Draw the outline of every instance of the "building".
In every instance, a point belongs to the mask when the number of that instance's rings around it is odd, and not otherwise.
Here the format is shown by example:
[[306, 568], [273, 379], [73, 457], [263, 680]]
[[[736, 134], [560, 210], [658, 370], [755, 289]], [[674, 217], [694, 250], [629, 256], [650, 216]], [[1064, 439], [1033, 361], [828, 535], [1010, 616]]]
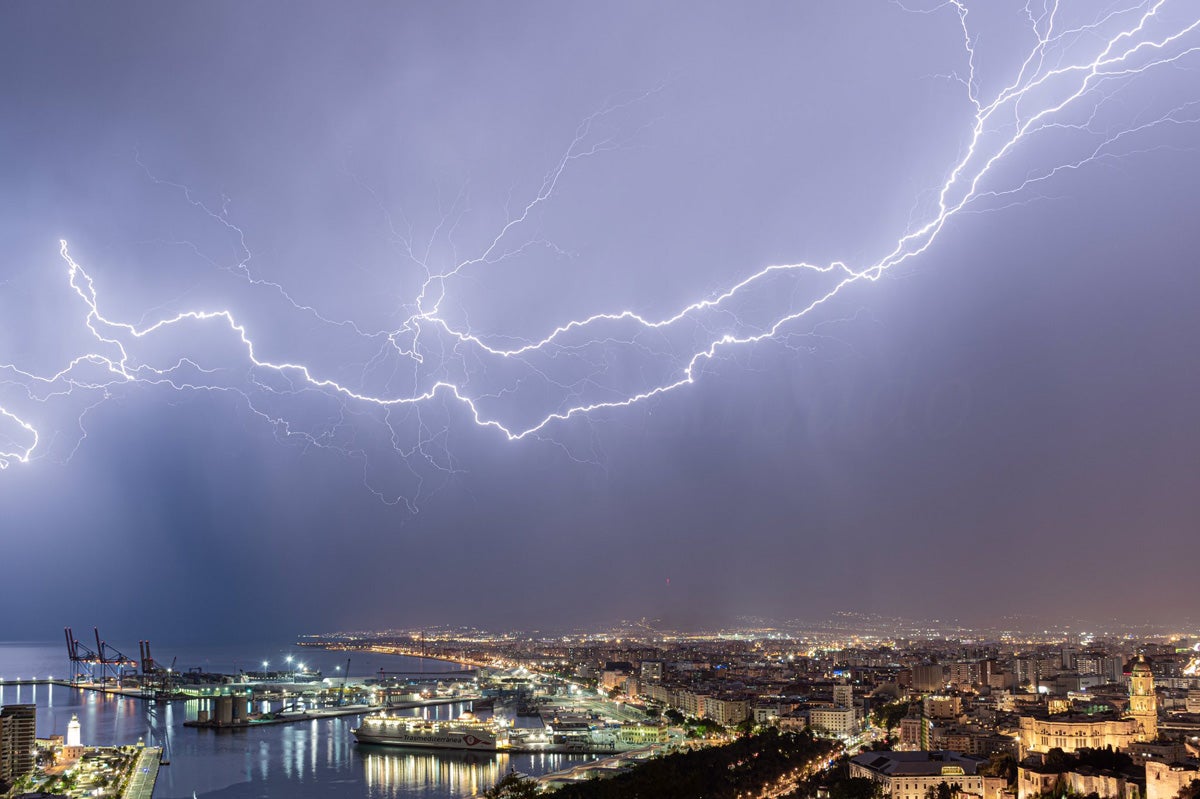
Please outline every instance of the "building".
[[935, 664], [931, 665], [920, 665], [912, 668], [912, 689], [919, 692], [935, 692], [943, 690], [946, 685], [946, 678], [945, 669], [942, 665]]
[[1017, 799], [1036, 799], [1043, 796], [1060, 795], [1086, 796], [1092, 794], [1109, 799], [1141, 799], [1137, 782], [1127, 774], [1079, 766], [1066, 771], [1031, 763], [1024, 763], [1018, 768]]
[[1182, 741], [1148, 741], [1144, 742], [1133, 742], [1125, 751], [1132, 759], [1135, 765], [1144, 766], [1151, 761], [1170, 764], [1186, 760], [1189, 755], [1188, 746]]
[[857, 717], [854, 708], [814, 708], [809, 711], [809, 726], [816, 732], [832, 736], [844, 738], [851, 736], [858, 732]]
[[737, 698], [709, 697], [705, 703], [705, 717], [710, 719], [724, 726], [732, 726], [742, 722], [751, 717], [751, 701], [747, 698]]
[[1150, 761], [1145, 762], [1146, 776], [1146, 784], [1145, 799], [1175, 799], [1182, 789], [1189, 787], [1194, 780], [1200, 780], [1200, 763], [1194, 760], [1173, 763]]
[[956, 719], [962, 714], [962, 701], [960, 696], [954, 695], [947, 696], [937, 695], [928, 695], [922, 702], [923, 715], [933, 719]]
[[985, 759], [947, 751], [917, 751], [909, 752], [884, 751], [863, 753], [850, 759], [849, 777], [871, 779], [882, 786], [883, 794], [891, 799], [925, 799], [927, 790], [934, 789], [943, 782], [959, 788], [960, 794], [985, 799], [997, 799], [1006, 784], [1004, 778], [986, 778], [980, 772], [980, 766], [986, 763]]
[[656, 682], [645, 683], [644, 681], [640, 689], [641, 695], [644, 699], [662, 704], [668, 706], [673, 706], [677, 704], [678, 697], [676, 692], [668, 687]]
[[957, 662], [949, 665], [949, 683], [959, 690], [968, 690], [977, 685], [986, 684], [987, 680], [983, 678], [981, 664], [977, 662]]
[[607, 662], [600, 674], [599, 684], [602, 688], [609, 691], [616, 689], [624, 690], [626, 681], [633, 673], [633, 666], [627, 662]]
[[900, 744], [900, 748], [906, 750], [917, 750], [921, 749], [923, 719], [919, 716], [908, 716], [900, 720], [899, 728], [900, 730], [899, 736]]
[[703, 718], [707, 716], [707, 703], [710, 696], [706, 693], [699, 693], [689, 690], [681, 690], [678, 694], [677, 702], [679, 711], [685, 715], [695, 718]]
[[646, 660], [641, 662], [640, 666], [641, 682], [661, 682], [663, 677], [663, 662], [659, 660]]
[[854, 706], [853, 697], [853, 687], [848, 684], [842, 684], [841, 683], [833, 685], [833, 703], [835, 707], [844, 708], [849, 708]]
[[1157, 698], [1155, 692], [1153, 674], [1144, 657], [1140, 656], [1131, 669], [1129, 688], [1129, 716], [1136, 723], [1135, 736], [1136, 741], [1154, 741], [1158, 736]]
[[1132, 719], [1123, 719], [1112, 713], [1087, 714], [1071, 713], [1024, 715], [1020, 716], [1018, 729], [1019, 755], [1022, 759], [1031, 752], [1045, 752], [1058, 747], [1068, 754], [1083, 748], [1098, 749], [1110, 747], [1114, 750], [1124, 748], [1135, 740], [1136, 724]]
[[1069, 754], [1083, 748], [1099, 749], [1107, 747], [1122, 749], [1136, 742], [1154, 741], [1158, 735], [1157, 701], [1151, 668], [1141, 656], [1131, 668], [1128, 696], [1128, 710], [1124, 718], [1112, 712], [1100, 713], [1039, 713], [1020, 716], [1018, 733], [1021, 758], [1031, 752], [1045, 752], [1052, 748], [1060, 748]]
[[10, 784], [33, 770], [35, 762], [36, 718], [36, 706], [32, 704], [6, 706], [0, 710], [0, 783]]

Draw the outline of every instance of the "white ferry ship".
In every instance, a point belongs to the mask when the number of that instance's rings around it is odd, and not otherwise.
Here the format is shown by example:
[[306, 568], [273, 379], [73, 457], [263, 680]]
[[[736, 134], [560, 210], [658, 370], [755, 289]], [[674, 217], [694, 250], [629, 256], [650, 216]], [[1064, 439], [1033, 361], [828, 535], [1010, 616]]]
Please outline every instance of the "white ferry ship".
[[432, 721], [416, 717], [394, 716], [380, 713], [365, 716], [360, 727], [351, 731], [359, 743], [409, 747], [455, 749], [481, 751], [494, 751], [508, 748], [508, 740], [505, 727], [491, 722], [476, 720], [469, 714], [450, 721]]

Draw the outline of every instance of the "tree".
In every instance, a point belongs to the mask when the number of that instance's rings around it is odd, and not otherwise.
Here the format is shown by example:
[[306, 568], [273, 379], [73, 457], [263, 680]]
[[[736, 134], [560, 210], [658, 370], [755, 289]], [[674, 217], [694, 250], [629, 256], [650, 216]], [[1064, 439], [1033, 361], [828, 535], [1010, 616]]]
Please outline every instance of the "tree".
[[680, 724], [684, 722], [685, 718], [681, 712], [674, 708], [668, 708], [663, 715], [670, 723]]
[[1200, 799], [1200, 779], [1193, 779], [1189, 784], [1181, 789], [1178, 794], [1178, 799]]
[[1045, 766], [1049, 769], [1057, 771], [1064, 771], [1074, 764], [1074, 760], [1068, 755], [1061, 748], [1055, 747], [1046, 752], [1043, 762]]
[[984, 768], [985, 776], [1003, 777], [1010, 786], [1015, 784], [1017, 776], [1017, 762], [1014, 756], [1008, 752], [998, 752], [991, 755], [989, 762]]
[[950, 784], [943, 780], [937, 786], [929, 786], [926, 790], [925, 795], [926, 799], [955, 799], [962, 790], [961, 785], [957, 783]]
[[491, 788], [483, 793], [484, 799], [532, 799], [538, 796], [538, 786], [534, 780], [523, 778], [514, 772], [510, 772]]
[[910, 711], [910, 705], [908, 701], [901, 700], [883, 705], [873, 711], [872, 715], [877, 726], [883, 727], [890, 732]]

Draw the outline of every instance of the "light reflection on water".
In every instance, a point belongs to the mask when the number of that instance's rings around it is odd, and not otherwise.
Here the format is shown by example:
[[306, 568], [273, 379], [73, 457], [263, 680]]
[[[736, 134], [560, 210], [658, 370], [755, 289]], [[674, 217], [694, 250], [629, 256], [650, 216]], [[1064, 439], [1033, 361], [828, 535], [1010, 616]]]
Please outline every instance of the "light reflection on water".
[[475, 796], [489, 788], [512, 769], [528, 773], [543, 773], [560, 769], [580, 759], [562, 755], [527, 755], [487, 754], [475, 752], [431, 752], [364, 746], [361, 751], [366, 784], [373, 799], [388, 799], [418, 796]]
[[[358, 715], [229, 731], [183, 728], [183, 720], [193, 719], [208, 700], [167, 703], [145, 703], [139, 700], [56, 686], [0, 686], [0, 704], [34, 703], [38, 706], [38, 735], [63, 734], [73, 713], [79, 716], [84, 744], [132, 744], [142, 737], [150, 744], [168, 743], [172, 764], [162, 769], [154, 794], [155, 799], [191, 799], [193, 792], [202, 799], [324, 799], [328, 797], [366, 797], [373, 799], [454, 799], [480, 794], [511, 769], [532, 775], [553, 771], [579, 761], [581, 757], [560, 755], [515, 755], [405, 749], [356, 745], [350, 731], [361, 722]], [[0, 677], [55, 673], [36, 664], [32, 669], [13, 652], [30, 652], [0, 642]], [[420, 715], [445, 720], [468, 708], [461, 704], [429, 708]], [[61, 646], [34, 648], [33, 657], [54, 663], [63, 660]], [[411, 660], [399, 669], [411, 668]]]

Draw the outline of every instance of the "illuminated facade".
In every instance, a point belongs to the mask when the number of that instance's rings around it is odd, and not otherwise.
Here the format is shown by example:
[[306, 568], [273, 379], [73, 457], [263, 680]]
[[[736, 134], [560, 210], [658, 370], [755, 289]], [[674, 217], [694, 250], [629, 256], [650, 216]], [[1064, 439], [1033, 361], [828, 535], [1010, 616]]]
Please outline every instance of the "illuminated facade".
[[67, 733], [65, 742], [65, 746], [70, 747], [81, 747], [81, 725], [78, 719], [77, 715], [73, 714], [67, 728]]
[[1069, 754], [1083, 748], [1124, 748], [1135, 742], [1154, 741], [1157, 737], [1157, 702], [1152, 671], [1143, 658], [1139, 656], [1130, 673], [1128, 713], [1123, 719], [1111, 714], [1092, 715], [1073, 713], [1022, 715], [1019, 725], [1020, 758], [1031, 752], [1045, 752], [1058, 747]]
[[1150, 761], [1145, 763], [1146, 773], [1146, 788], [1145, 799], [1175, 799], [1183, 789], [1188, 788], [1194, 780], [1200, 779], [1200, 772], [1194, 762], [1190, 764], [1178, 763], [1166, 763]]
[[849, 775], [853, 778], [868, 778], [881, 785], [884, 794], [892, 799], [925, 799], [927, 791], [943, 782], [959, 788], [960, 795], [990, 799], [997, 799], [1006, 784], [1003, 778], [987, 778], [979, 773], [979, 767], [985, 760], [948, 751], [923, 751], [905, 752], [887, 751], [863, 753], [851, 759]]
[[1123, 719], [1111, 714], [1093, 715], [1067, 713], [1052, 715], [1024, 716], [1020, 717], [1018, 733], [1021, 759], [1031, 752], [1046, 752], [1056, 747], [1069, 754], [1083, 748], [1101, 749], [1107, 747], [1119, 749], [1135, 741], [1136, 722], [1131, 719]]
[[1137, 783], [1122, 773], [1084, 769], [1061, 772], [1048, 768], [1023, 765], [1018, 770], [1017, 799], [1035, 799], [1046, 796], [1065, 795], [1085, 796], [1093, 794], [1111, 799], [1141, 799]]
[[1136, 724], [1135, 739], [1139, 741], [1154, 741], [1157, 737], [1157, 699], [1155, 694], [1153, 673], [1142, 655], [1140, 656], [1131, 669], [1129, 692], [1129, 716]]

